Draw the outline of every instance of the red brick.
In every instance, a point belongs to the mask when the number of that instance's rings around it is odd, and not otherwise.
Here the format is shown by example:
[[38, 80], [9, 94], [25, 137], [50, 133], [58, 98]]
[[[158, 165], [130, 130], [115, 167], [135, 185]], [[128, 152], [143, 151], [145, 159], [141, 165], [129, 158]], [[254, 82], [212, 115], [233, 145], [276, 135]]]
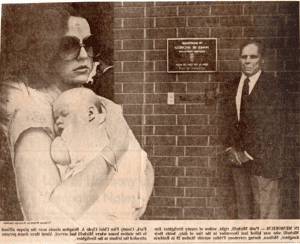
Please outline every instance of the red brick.
[[158, 2], [159, 1], [155, 2], [156, 6], [174, 6], [185, 5], [189, 3], [185, 1], [184, 2], [182, 1], [173, 1], [175, 2], [171, 1], [166, 1]]
[[221, 138], [220, 136], [210, 136], [209, 139], [209, 146], [220, 146], [222, 145]]
[[177, 156], [183, 156], [184, 154], [184, 149], [183, 147], [171, 146], [165, 146], [163, 147], [159, 146], [155, 146], [154, 151], [154, 155], [159, 156], [170, 156], [168, 155]]
[[144, 59], [144, 52], [140, 51], [115, 51], [114, 54], [114, 60], [117, 61], [143, 61]]
[[215, 105], [211, 106], [197, 105], [187, 105], [186, 108], [186, 113], [189, 114], [212, 114], [217, 113], [217, 109]]
[[214, 5], [216, 6], [211, 6], [211, 15], [219, 15], [217, 16], [224, 15], [242, 15], [243, 13], [243, 6], [241, 5], [225, 5], [227, 6], [221, 5]]
[[151, 105], [132, 105], [124, 104], [123, 107], [123, 113], [126, 114], [152, 114], [153, 112], [153, 106]]
[[153, 28], [154, 26], [154, 19], [152, 18], [142, 18], [126, 19], [126, 17], [123, 21], [123, 27], [126, 28]]
[[277, 55], [280, 60], [295, 59], [299, 59], [299, 52], [295, 52], [295, 49], [280, 49], [277, 51]]
[[174, 115], [147, 115], [146, 118], [146, 124], [149, 125], [175, 125], [176, 123], [176, 116]]
[[153, 63], [151, 62], [124, 62], [123, 64], [123, 68], [124, 72], [128, 72], [145, 71], [152, 71], [153, 69]]
[[178, 160], [178, 164], [179, 166], [190, 167], [207, 167], [208, 165], [208, 158], [206, 157], [179, 157]]
[[132, 18], [143, 17], [144, 15], [144, 8], [114, 8], [114, 18]]
[[209, 28], [179, 28], [178, 31], [178, 37], [181, 38], [202, 38], [209, 37]]
[[185, 196], [188, 197], [203, 197], [216, 196], [215, 189], [216, 188], [210, 188], [206, 187], [208, 188], [186, 188], [186, 192]]
[[177, 217], [183, 217], [183, 210], [182, 208], [178, 208], [162, 207], [153, 207], [153, 215], [160, 216]]
[[157, 186], [169, 186], [173, 187], [171, 186], [175, 187], [176, 182], [176, 178], [174, 177], [157, 177], [156, 175], [154, 185]]
[[245, 39], [243, 38], [223, 38], [218, 40], [219, 44], [219, 49], [239, 49], [241, 45], [241, 44], [245, 42]]
[[175, 7], [150, 7], [146, 9], [146, 16], [153, 17], [159, 17], [176, 16], [177, 14], [177, 8]]
[[114, 76], [114, 81], [117, 82], [142, 82], [144, 79], [143, 73], [115, 73]]
[[158, 176], [171, 176], [175, 177], [174, 176], [178, 177], [179, 176], [183, 176], [184, 174], [184, 168], [182, 167], [155, 167], [155, 174], [156, 178]]
[[230, 205], [228, 204], [233, 204], [232, 200], [230, 203], [229, 198], [221, 198], [209, 197], [208, 200], [208, 207], [224, 207]]
[[252, 21], [251, 16], [232, 16], [228, 17], [221, 17], [220, 20], [220, 25], [223, 26], [252, 26]]
[[190, 83], [191, 82], [207, 82], [209, 80], [209, 76], [206, 74], [198, 74], [187, 73], [183, 74], [178, 74], [178, 81], [181, 82], [186, 82]]
[[130, 2], [124, 1], [123, 4], [124, 7], [144, 7], [148, 4], [150, 3], [148, 2]]
[[275, 36], [276, 34], [276, 27], [270, 26], [264, 27], [266, 26], [258, 26], [256, 27], [245, 27], [244, 30], [244, 37], [266, 37]]
[[148, 158], [149, 157], [153, 156], [153, 150], [154, 152], [153, 146], [144, 145], [142, 144], [141, 146], [144, 151], [148, 154]]
[[278, 13], [281, 14], [292, 14], [297, 15], [299, 11], [299, 3], [300, 2], [296, 1], [291, 2], [293, 1], [289, 2], [278, 2]]
[[153, 88], [152, 84], [147, 84], [139, 83], [135, 82], [137, 83], [124, 83], [123, 86], [123, 92], [126, 93], [144, 93], [153, 92]]
[[[282, 61], [266, 61], [265, 64], [265, 71], [280, 71], [284, 70], [284, 62]], [[287, 68], [287, 64], [286, 66], [286, 70], [290, 70], [288, 69]]]
[[163, 27], [181, 27], [186, 26], [186, 19], [182, 17], [175, 17], [171, 18], [157, 18], [156, 21], [156, 27], [160, 28]]
[[154, 113], [157, 114], [183, 114], [184, 112], [184, 106], [182, 105], [155, 105], [154, 109]]
[[150, 197], [148, 204], [148, 206], [175, 206], [175, 198], [158, 197]]
[[153, 49], [153, 40], [124, 40], [123, 43], [123, 49], [126, 50], [148, 50]]
[[212, 208], [185, 208], [184, 211], [184, 217], [202, 218], [212, 218], [214, 215], [214, 209]]
[[114, 29], [118, 29], [122, 27], [122, 19], [119, 19], [115, 18], [114, 21]]
[[285, 39], [286, 38], [264, 38], [263, 40], [263, 44], [264, 44], [266, 48], [283, 48], [285, 44], [284, 45]]
[[[175, 97], [175, 102], [178, 103], [204, 103], [206, 99], [204, 95], [205, 94], [184, 94], [176, 96]], [[178, 100], [177, 98], [178, 96]]]
[[218, 187], [217, 189], [216, 187], [216, 195], [214, 196], [221, 197], [234, 197], [235, 195], [235, 188], [222, 187]]
[[286, 16], [282, 15], [283, 16], [253, 16], [253, 25], [256, 26], [266, 25], [267, 26], [275, 26], [284, 25], [285, 23]]
[[177, 196], [179, 197], [184, 195], [184, 188], [172, 187], [155, 187], [155, 196], [163, 196], [167, 197], [168, 196]]
[[234, 187], [234, 182], [232, 178], [210, 178], [209, 181], [209, 186], [212, 187]]
[[121, 50], [122, 48], [122, 42], [120, 41], [114, 41], [114, 50]]
[[167, 55], [166, 51], [155, 51], [151, 50], [153, 51], [147, 51], [146, 54], [146, 60], [151, 60], [149, 61], [156, 60], [165, 60], [167, 59]]
[[206, 207], [206, 198], [179, 198], [177, 200], [177, 204], [176, 204], [177, 206], [186, 207], [184, 208], [189, 207], [195, 207], [199, 208]]
[[208, 86], [212, 85], [208, 83], [188, 83], [187, 86], [187, 92], [190, 93], [205, 93], [206, 90]]
[[153, 135], [154, 133], [154, 127], [152, 126], [132, 126], [130, 127], [135, 135]]
[[156, 82], [154, 83], [161, 82], [175, 82], [176, 80], [176, 76], [175, 74], [159, 73], [146, 73], [146, 82]]
[[121, 72], [122, 70], [122, 62], [116, 62], [118, 61], [114, 62], [114, 72]]
[[206, 178], [192, 178], [182, 177], [178, 177], [178, 186], [181, 187], [206, 187], [208, 186], [208, 182]]
[[220, 25], [219, 18], [220, 17], [189, 17], [188, 20], [188, 26], [191, 27], [215, 27]]
[[179, 136], [178, 139], [178, 145], [181, 146], [208, 146], [208, 136]]
[[167, 100], [167, 94], [146, 94], [146, 103], [149, 104], [165, 104]]
[[115, 94], [120, 93], [122, 93], [122, 84], [120, 83], [114, 83], [114, 92]]
[[238, 61], [231, 61], [225, 60], [227, 61], [220, 61], [219, 64], [219, 71], [227, 71], [225, 72], [232, 71], [239, 71], [241, 70], [240, 66], [240, 62]]
[[147, 136], [146, 139], [146, 144], [149, 145], [166, 145], [175, 146], [176, 144], [176, 137], [174, 136]]
[[144, 35], [144, 30], [142, 29], [133, 29], [131, 30], [114, 30], [114, 40], [118, 40], [118, 39], [122, 40], [127, 39], [143, 39]]
[[186, 150], [186, 155], [189, 156], [215, 156], [216, 154], [216, 148], [214, 147], [187, 147]]
[[176, 162], [176, 157], [151, 157], [149, 158], [148, 156], [148, 158], [154, 167], [155, 166], [175, 166]]
[[143, 95], [141, 94], [115, 94], [115, 102], [121, 104], [125, 104], [123, 103], [130, 104], [142, 104], [143, 102]]
[[184, 126], [156, 126], [155, 129], [155, 135], [183, 135], [184, 133]]
[[181, 125], [206, 125], [208, 124], [208, 120], [207, 115], [178, 115], [178, 124]]
[[[288, 60], [290, 61], [286, 61], [286, 65], [285, 70], [298, 71], [300, 67], [299, 65], [299, 61], [297, 60]], [[276, 62], [276, 64], [271, 66], [274, 67], [274, 68], [269, 67], [271, 68], [268, 69], [273, 70], [275, 70], [275, 66], [276, 67], [278, 67], [279, 69], [279, 66], [281, 71], [282, 69], [281, 62]]]
[[174, 28], [167, 29], [163, 29], [159, 28], [161, 29], [147, 29], [146, 32], [146, 38], [149, 39], [159, 39], [172, 38], [176, 37], [176, 29]]
[[257, 15], [272, 14], [276, 13], [277, 4], [267, 3], [261, 3], [257, 4], [249, 5], [244, 5], [244, 14], [247, 15]]
[[165, 61], [156, 61], [155, 64], [155, 71], [167, 71], [167, 62]]
[[209, 14], [209, 6], [180, 6], [179, 9], [179, 16], [208, 16]]
[[164, 40], [155, 40], [155, 49], [167, 49], [167, 42]]
[[129, 125], [142, 125], [142, 116], [132, 115], [124, 115], [124, 116], [126, 120]]
[[123, 2], [114, 2], [114, 6], [115, 8], [118, 7], [122, 7], [123, 6]]
[[184, 93], [186, 88], [186, 84], [180, 83], [159, 83], [155, 84], [155, 92], [160, 93], [174, 92], [177, 93]]
[[211, 37], [218, 38], [238, 37], [241, 37], [242, 35], [242, 28], [240, 27], [217, 27], [215, 28], [211, 28]]
[[186, 170], [186, 176], [189, 177], [214, 177], [216, 174], [216, 170], [214, 169], [205, 168], [201, 168], [187, 167]]

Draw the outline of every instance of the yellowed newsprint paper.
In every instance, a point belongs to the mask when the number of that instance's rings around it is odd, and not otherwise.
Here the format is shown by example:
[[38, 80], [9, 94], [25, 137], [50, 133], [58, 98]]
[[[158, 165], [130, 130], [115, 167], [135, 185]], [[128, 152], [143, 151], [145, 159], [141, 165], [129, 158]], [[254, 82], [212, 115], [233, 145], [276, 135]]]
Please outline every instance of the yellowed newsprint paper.
[[248, 220], [221, 220], [181, 221], [133, 221], [111, 222], [99, 222], [99, 224], [94, 226], [79, 226], [73, 223], [66, 223], [46, 221], [36, 221], [14, 222], [5, 221], [1, 223], [1, 243], [42, 243], [46, 244], [59, 243], [154, 243], [286, 243], [299, 243], [299, 220], [258, 220], [252, 221]]
[[[163, 244], [170, 243], [174, 244], [191, 243], [261, 243], [300, 244], [300, 219], [262, 220], [215, 219], [199, 220], [165, 220], [165, 215], [159, 220], [156, 215], [156, 220], [130, 220], [119, 218], [115, 218], [112, 220], [103, 217], [103, 209], [106, 208], [108, 212], [111, 206], [117, 206], [122, 203], [127, 204], [137, 197], [134, 195], [129, 195], [125, 192], [120, 192], [115, 193], [112, 191], [104, 194], [101, 199], [102, 206], [97, 205], [88, 211], [89, 217], [80, 221], [74, 221], [54, 206], [50, 206], [40, 198], [36, 199], [41, 209], [49, 210], [49, 215], [53, 213], [52, 220], [31, 220], [13, 221], [9, 219], [0, 222], [0, 244], [12, 244], [16, 243], [21, 244], [88, 244], [123, 243], [121, 244], [138, 243], [156, 243]], [[128, 176], [128, 178], [118, 181], [111, 180], [115, 187], [122, 186], [135, 187], [136, 181]], [[136, 17], [134, 12], [131, 12], [129, 17], [125, 16], [122, 22], [122, 26], [132, 16]], [[72, 190], [76, 191], [76, 187], [80, 188], [80, 185], [74, 186]], [[167, 10], [171, 12], [176, 8], [172, 7]], [[156, 44], [164, 45], [159, 39]], [[21, 36], [18, 36], [20, 43], [23, 43]], [[70, 199], [62, 197], [62, 201], [67, 201]], [[19, 30], [26, 31], [20, 26], [18, 26]], [[175, 9], [174, 14], [179, 13], [178, 9]], [[23, 47], [16, 45], [17, 50]], [[179, 20], [178, 25], [184, 26]], [[126, 33], [122, 34], [126, 40]], [[29, 170], [29, 174], [36, 173]], [[143, 73], [145, 77], [149, 74]], [[51, 179], [40, 179], [46, 181]], [[1, 216], [6, 214], [0, 212]], [[175, 32], [178, 34], [178, 27]], [[160, 24], [164, 26], [160, 19]], [[299, 194], [295, 194], [299, 199]], [[120, 217], [123, 213], [118, 213]], [[16, 19], [20, 16], [14, 16]], [[126, 42], [128, 46], [131, 44]], [[299, 52], [299, 48], [295, 50]]]

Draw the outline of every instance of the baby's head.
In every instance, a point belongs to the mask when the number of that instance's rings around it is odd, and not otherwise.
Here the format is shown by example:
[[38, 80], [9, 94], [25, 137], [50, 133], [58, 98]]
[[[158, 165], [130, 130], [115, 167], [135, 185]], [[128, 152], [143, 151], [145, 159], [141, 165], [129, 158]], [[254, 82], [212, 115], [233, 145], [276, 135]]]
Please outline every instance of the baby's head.
[[97, 115], [101, 113], [102, 109], [101, 110], [102, 105], [99, 99], [93, 91], [89, 89], [85, 88], [74, 88], [62, 93], [55, 101], [53, 105], [53, 110], [55, 122], [54, 129], [56, 133], [60, 135], [66, 127], [72, 124], [79, 123], [83, 125], [87, 124], [94, 120], [97, 116]]

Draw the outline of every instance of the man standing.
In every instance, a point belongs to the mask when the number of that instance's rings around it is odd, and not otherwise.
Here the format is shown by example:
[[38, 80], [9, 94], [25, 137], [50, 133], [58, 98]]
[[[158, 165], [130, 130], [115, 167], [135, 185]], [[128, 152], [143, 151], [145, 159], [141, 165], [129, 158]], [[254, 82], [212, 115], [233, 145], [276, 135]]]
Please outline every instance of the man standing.
[[284, 102], [283, 95], [278, 86], [276, 78], [262, 71], [264, 49], [259, 41], [251, 40], [240, 46], [240, 62], [242, 70], [242, 75], [231, 84], [228, 85], [227, 94], [225, 101], [226, 108], [224, 111], [227, 122], [226, 149], [229, 161], [233, 164], [233, 173], [235, 184], [237, 199], [238, 219], [278, 219], [280, 198], [279, 181], [282, 176], [281, 164], [283, 163], [283, 130], [282, 126], [283, 118], [283, 106]]

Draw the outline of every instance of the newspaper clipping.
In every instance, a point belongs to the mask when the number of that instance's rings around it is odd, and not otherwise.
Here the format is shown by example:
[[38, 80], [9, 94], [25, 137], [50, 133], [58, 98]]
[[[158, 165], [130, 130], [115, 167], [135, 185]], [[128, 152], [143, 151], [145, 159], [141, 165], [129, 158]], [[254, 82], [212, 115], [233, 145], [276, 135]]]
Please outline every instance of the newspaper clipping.
[[[27, 243], [31, 244], [74, 243], [271, 243], [300, 244], [299, 194], [299, 2], [189, 1], [185, 2], [169, 1], [161, 2], [126, 1], [122, 2], [90, 2], [1, 4], [0, 133], [0, 243]], [[199, 67], [193, 74], [190, 68], [173, 69], [168, 73], [167, 61], [169, 53], [166, 41], [170, 38], [175, 43], [170, 61], [181, 66]], [[210, 41], [204, 48], [212, 50], [211, 67], [203, 68], [208, 62], [202, 44]], [[282, 81], [285, 96], [276, 85], [279, 77]], [[176, 51], [178, 46], [189, 51]]]

